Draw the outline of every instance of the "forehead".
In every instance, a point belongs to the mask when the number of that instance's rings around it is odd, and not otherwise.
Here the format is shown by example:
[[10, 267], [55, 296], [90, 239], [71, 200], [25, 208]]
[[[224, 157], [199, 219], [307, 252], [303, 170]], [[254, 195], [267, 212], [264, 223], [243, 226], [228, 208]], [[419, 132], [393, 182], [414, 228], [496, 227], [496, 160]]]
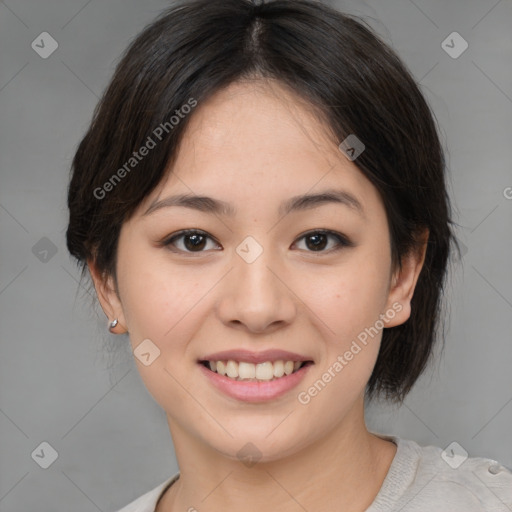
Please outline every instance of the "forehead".
[[170, 193], [206, 195], [244, 204], [248, 204], [263, 200], [268, 204], [273, 200], [315, 192], [321, 189], [342, 188], [357, 197], [366, 209], [372, 207], [371, 202], [380, 201], [376, 190], [357, 166], [342, 154], [328, 127], [312, 109], [311, 105], [277, 81], [260, 81], [235, 82], [196, 107], [185, 132], [176, 157], [165, 178], [144, 203], [145, 206]]
[[285, 151], [287, 156], [294, 154], [312, 153], [317, 157], [329, 158], [329, 146], [332, 152], [333, 141], [328, 139], [328, 126], [314, 115], [312, 106], [279, 82], [271, 80], [236, 82], [221, 90], [196, 109], [187, 130], [189, 136], [185, 138], [185, 151], [188, 145], [210, 155], [228, 150], [233, 157], [247, 154], [262, 149], [263, 153], [258, 154], [258, 160], [276, 158]]

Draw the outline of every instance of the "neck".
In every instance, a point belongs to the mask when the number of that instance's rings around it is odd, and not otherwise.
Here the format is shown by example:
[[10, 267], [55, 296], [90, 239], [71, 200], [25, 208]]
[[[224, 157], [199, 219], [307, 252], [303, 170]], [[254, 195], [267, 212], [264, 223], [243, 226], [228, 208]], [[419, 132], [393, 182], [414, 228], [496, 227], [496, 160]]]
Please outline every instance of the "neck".
[[226, 457], [189, 433], [168, 416], [169, 427], [173, 438], [181, 477], [165, 494], [159, 504], [156, 512], [172, 512], [178, 510], [222, 510], [226, 512], [243, 510], [248, 512], [259, 511], [263, 508], [277, 509], [281, 512], [296, 512], [300, 506], [306, 510], [343, 510], [347, 512], [362, 512], [370, 506], [381, 487], [396, 452], [395, 445], [368, 432], [364, 420], [364, 403], [362, 397], [354, 409], [352, 419], [348, 418], [314, 442], [288, 456], [267, 462], [259, 462], [253, 465]]

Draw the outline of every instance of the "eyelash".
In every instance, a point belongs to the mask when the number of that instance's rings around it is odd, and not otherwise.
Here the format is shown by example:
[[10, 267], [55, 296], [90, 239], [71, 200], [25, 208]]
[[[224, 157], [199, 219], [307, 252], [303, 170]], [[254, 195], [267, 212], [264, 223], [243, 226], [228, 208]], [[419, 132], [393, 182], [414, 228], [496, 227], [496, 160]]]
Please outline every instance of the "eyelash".
[[[329, 230], [312, 230], [300, 236], [297, 241], [301, 240], [310, 236], [319, 234], [331, 236], [337, 240], [337, 245], [330, 249], [326, 250], [312, 251], [309, 250], [305, 251], [314, 254], [328, 254], [342, 249], [346, 247], [353, 247], [354, 245], [347, 237], [337, 232]], [[207, 252], [203, 250], [199, 251], [191, 251], [172, 248], [171, 247], [176, 240], [184, 237], [184, 236], [196, 234], [203, 236], [212, 240], [219, 245], [215, 240], [215, 239], [203, 231], [194, 229], [189, 229], [180, 231], [163, 240], [159, 245], [166, 247], [173, 252], [177, 253], [194, 254], [199, 254]]]

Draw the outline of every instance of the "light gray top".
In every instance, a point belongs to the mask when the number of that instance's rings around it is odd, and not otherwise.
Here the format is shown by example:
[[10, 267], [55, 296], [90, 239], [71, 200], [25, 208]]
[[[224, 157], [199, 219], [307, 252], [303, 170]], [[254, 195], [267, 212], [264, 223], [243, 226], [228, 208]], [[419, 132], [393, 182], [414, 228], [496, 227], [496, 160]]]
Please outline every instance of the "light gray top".
[[[483, 458], [465, 458], [465, 454], [458, 444], [453, 443], [444, 451], [438, 447], [432, 446], [422, 447], [413, 441], [391, 436], [378, 435], [397, 444], [397, 451], [379, 493], [366, 512], [512, 512], [512, 472], [494, 460]], [[179, 477], [178, 473], [117, 512], [154, 512], [159, 498]]]

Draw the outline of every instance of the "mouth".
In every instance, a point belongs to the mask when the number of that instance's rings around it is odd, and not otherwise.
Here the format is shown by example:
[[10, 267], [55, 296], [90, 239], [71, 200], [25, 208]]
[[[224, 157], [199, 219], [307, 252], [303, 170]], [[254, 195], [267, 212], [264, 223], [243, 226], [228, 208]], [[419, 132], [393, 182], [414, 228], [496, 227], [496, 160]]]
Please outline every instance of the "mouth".
[[314, 362], [310, 360], [304, 361], [278, 359], [265, 361], [259, 356], [260, 362], [255, 363], [244, 361], [237, 361], [233, 359], [211, 359], [198, 361], [198, 367], [208, 382], [218, 391], [224, 395], [239, 402], [256, 403], [269, 402], [286, 396], [303, 381]]
[[276, 348], [256, 352], [238, 348], [202, 355], [197, 361], [200, 372], [211, 386], [224, 395], [239, 402], [269, 402], [286, 396], [304, 380], [311, 367], [315, 364], [313, 359], [309, 356]]
[[255, 363], [244, 361], [237, 361], [230, 359], [228, 360], [200, 360], [199, 363], [211, 372], [235, 381], [242, 382], [271, 382], [281, 379], [298, 372], [303, 368], [314, 364], [312, 360], [301, 361], [287, 360], [264, 361], [259, 363]]

